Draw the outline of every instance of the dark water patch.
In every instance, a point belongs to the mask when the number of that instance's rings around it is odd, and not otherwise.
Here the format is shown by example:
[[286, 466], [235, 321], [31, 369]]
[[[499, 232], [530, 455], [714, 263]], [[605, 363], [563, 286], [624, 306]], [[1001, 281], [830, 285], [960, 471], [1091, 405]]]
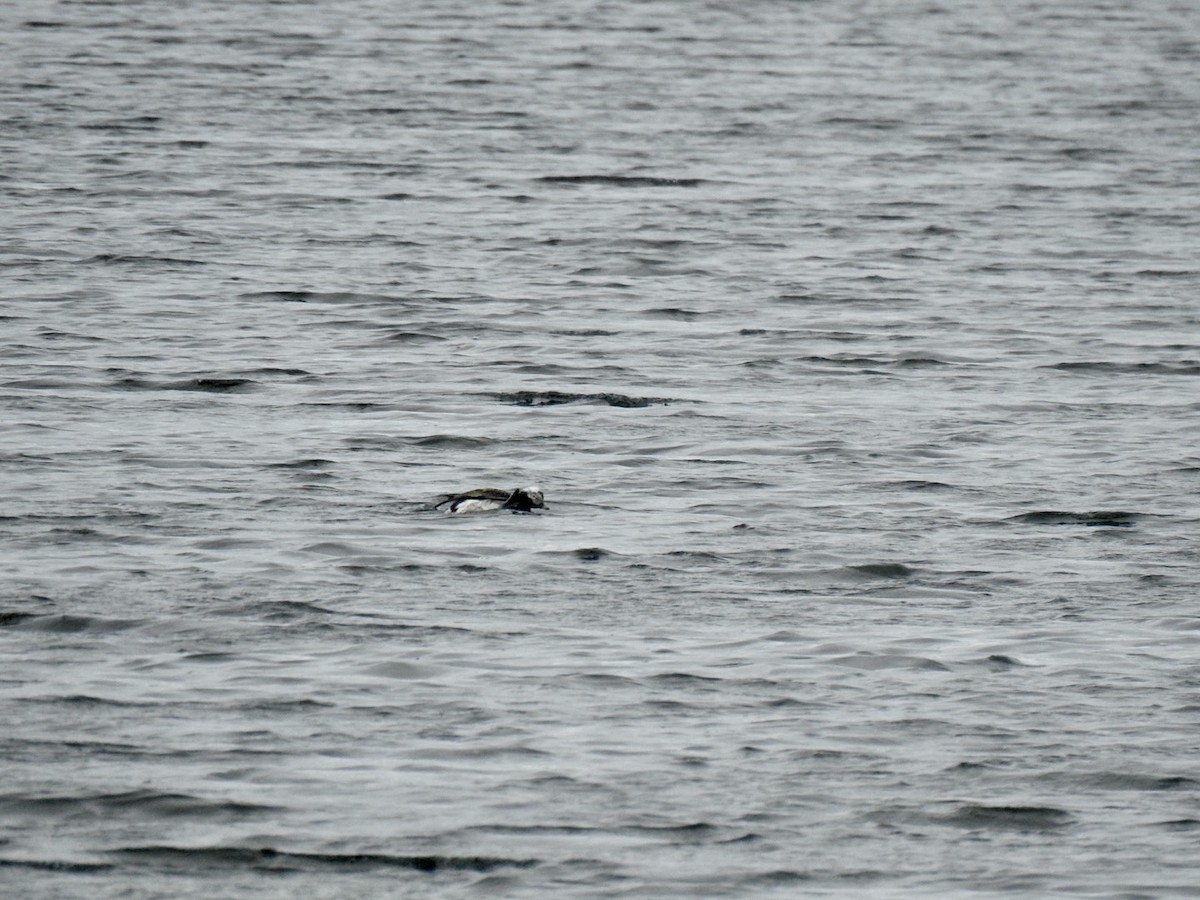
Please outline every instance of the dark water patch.
[[235, 378], [199, 377], [176, 382], [170, 382], [163, 385], [161, 389], [172, 390], [211, 393], [239, 393], [254, 389], [259, 384], [251, 379]]
[[910, 491], [932, 491], [955, 490], [954, 486], [943, 482], [921, 480], [917, 479], [883, 482], [879, 486], [886, 489]]
[[561, 559], [588, 562], [594, 562], [613, 557], [618, 557], [622, 554], [599, 547], [582, 547], [568, 550], [546, 550], [538, 552], [538, 556], [553, 559]]
[[396, 563], [385, 557], [378, 557], [379, 561], [374, 563], [366, 562], [360, 562], [338, 565], [337, 570], [356, 577], [362, 577], [374, 574], [401, 573], [413, 574], [425, 570], [429, 567], [416, 563]]
[[729, 562], [728, 558], [709, 551], [676, 550], [672, 551], [668, 551], [664, 556], [669, 559], [690, 561], [702, 563], [723, 564]]
[[1087, 161], [1122, 155], [1124, 151], [1115, 148], [1093, 147], [1080, 146], [1064, 148], [1057, 151], [1057, 155], [1076, 161]]
[[43, 796], [27, 794], [0, 795], [0, 809], [10, 813], [73, 818], [101, 818], [124, 814], [179, 818], [214, 818], [218, 819], [241, 818], [279, 812], [280, 807], [229, 801], [212, 801], [186, 794], [165, 793], [148, 790], [78, 796], [56, 795]]
[[1041, 368], [1072, 372], [1107, 374], [1154, 374], [1177, 375], [1200, 375], [1200, 361], [1192, 360], [1184, 360], [1179, 362], [1170, 363], [1164, 362], [1145, 362], [1137, 363], [1102, 361], [1085, 361], [1063, 362], [1039, 367]]
[[517, 391], [484, 394], [499, 402], [528, 407], [535, 407], [559, 405], [575, 403], [587, 403], [622, 408], [643, 408], [655, 405], [667, 405], [679, 401], [669, 398], [637, 397], [610, 392], [594, 393], [576, 393], [556, 391]]
[[256, 701], [236, 704], [236, 708], [243, 711], [269, 713], [273, 714], [284, 713], [310, 712], [314, 710], [335, 708], [335, 704], [318, 701], [307, 698], [298, 698], [290, 700], [284, 699]]
[[0, 611], [0, 628], [15, 626], [34, 618], [38, 618], [39, 614], [21, 612], [17, 611]]
[[296, 405], [306, 408], [313, 408], [347, 410], [358, 412], [365, 412], [394, 410], [398, 408], [397, 404], [372, 401], [319, 401], [301, 403]]
[[498, 442], [489, 438], [478, 438], [461, 435], [445, 434], [434, 434], [409, 439], [407, 443], [412, 446], [423, 449], [437, 450], [456, 449], [481, 449], [495, 446]]
[[94, 633], [99, 634], [114, 633], [139, 627], [145, 623], [137, 620], [112, 619], [90, 616], [62, 614], [46, 615], [31, 615], [17, 614], [22, 617], [15, 621], [9, 626], [21, 630], [45, 633], [64, 634]]
[[20, 390], [66, 390], [71, 391], [79, 389], [82, 385], [78, 381], [49, 377], [40, 377], [36, 378], [22, 379], [4, 382], [2, 386], [6, 388]]
[[597, 185], [617, 187], [696, 187], [705, 182], [701, 178], [679, 178], [644, 176], [626, 176], [598, 174], [588, 175], [560, 175], [542, 176], [536, 180], [546, 183], [570, 185]]
[[268, 291], [266, 292], [244, 293], [239, 295], [239, 299], [254, 300], [267, 300], [281, 302], [289, 302], [302, 303], [307, 302], [315, 296], [311, 292], [303, 291]]
[[[566, 824], [540, 825], [535, 824], [527, 825], [501, 824], [497, 823], [470, 826], [466, 831], [493, 834], [544, 835], [587, 835], [606, 832], [606, 830], [598, 826], [570, 825]], [[573, 779], [555, 778], [552, 783], [557, 787], [562, 787], [565, 780], [567, 788], [576, 785]], [[547, 780], [534, 780], [534, 783]]]
[[943, 816], [932, 816], [930, 820], [973, 830], [1007, 830], [1041, 832], [1058, 830], [1073, 823], [1074, 819], [1067, 811], [1053, 807], [1014, 805], [989, 805], [974, 803], [968, 803], [962, 805], [951, 813]]
[[420, 332], [405, 330], [398, 330], [390, 332], [381, 339], [388, 343], [413, 344], [419, 343], [442, 342], [448, 339], [438, 335], [425, 332]]
[[909, 578], [915, 574], [915, 570], [901, 563], [893, 563], [882, 562], [878, 563], [865, 563], [846, 567], [846, 571], [873, 578], [890, 578], [894, 579]]
[[1003, 521], [1022, 524], [1039, 525], [1080, 525], [1088, 527], [1132, 527], [1136, 522], [1145, 517], [1142, 513], [1115, 511], [1071, 512], [1067, 511], [1046, 510], [1030, 512], [1009, 517]]
[[[1192, 792], [1200, 788], [1200, 780], [1187, 776], [1171, 775], [1165, 776], [1115, 772], [1101, 772], [1097, 773], [1071, 776], [1069, 780], [1074, 783], [1081, 783], [1091, 787], [1107, 790], [1156, 792], [1165, 791], [1183, 791]], [[1046, 776], [1048, 780], [1058, 780], [1059, 775]]]
[[92, 343], [102, 343], [107, 341], [107, 338], [45, 328], [40, 328], [37, 333], [38, 337], [44, 340], [51, 341], [71, 340]]
[[288, 462], [264, 464], [265, 468], [309, 471], [324, 469], [334, 465], [334, 461], [322, 458], [304, 458]]
[[54, 860], [20, 859], [6, 858], [0, 857], [0, 868], [21, 868], [60, 873], [75, 874], [90, 874], [113, 871], [116, 867], [112, 864], [108, 863], [79, 862]]
[[1194, 818], [1185, 818], [1156, 823], [1161, 827], [1165, 828], [1172, 831], [1183, 831], [1187, 832], [1194, 831], [1200, 831], [1200, 819]]
[[293, 621], [308, 618], [314, 615], [327, 616], [339, 614], [334, 611], [311, 602], [301, 601], [281, 600], [283, 601], [266, 601], [258, 607], [261, 611], [261, 616], [264, 621]]
[[648, 317], [661, 318], [684, 321], [694, 321], [701, 317], [703, 313], [697, 310], [688, 309], [680, 307], [658, 307], [643, 310], [641, 314]]
[[424, 872], [455, 871], [489, 872], [502, 867], [528, 868], [538, 864], [540, 860], [498, 857], [427, 855], [397, 855], [373, 853], [316, 853], [290, 852], [267, 848], [218, 847], [188, 848], [160, 845], [127, 848], [111, 851], [113, 855], [147, 864], [173, 868], [248, 869], [272, 871], [336, 871], [349, 872], [378, 869], [400, 869]]
[[162, 266], [173, 267], [177, 266], [190, 267], [196, 267], [208, 265], [206, 261], [185, 258], [163, 257], [147, 255], [98, 254], [81, 261], [85, 264], [97, 264], [109, 266], [123, 265], [128, 266]]
[[441, 434], [414, 437], [371, 435], [346, 438], [343, 442], [350, 451], [383, 451], [394, 452], [413, 447], [430, 450], [442, 450], [459, 449], [468, 450], [493, 448], [501, 442], [488, 438], [479, 438], [462, 435]]
[[865, 370], [872, 373], [879, 373], [880, 369], [887, 367], [892, 364], [888, 360], [870, 357], [846, 356], [808, 356], [799, 358], [798, 362], [821, 366], [851, 367]]
[[183, 654], [179, 659], [189, 662], [198, 662], [208, 664], [221, 664], [246, 660], [250, 658], [238, 652], [212, 651], [199, 651]]
[[198, 377], [174, 381], [158, 382], [131, 376], [115, 381], [112, 386], [116, 389], [130, 391], [175, 391], [226, 394], [248, 392], [259, 386], [258, 381], [242, 378]]
[[365, 303], [372, 304], [395, 304], [403, 302], [403, 298], [392, 295], [343, 291], [274, 290], [270, 291], [250, 292], [239, 294], [239, 299], [297, 303], [317, 302], [331, 304]]

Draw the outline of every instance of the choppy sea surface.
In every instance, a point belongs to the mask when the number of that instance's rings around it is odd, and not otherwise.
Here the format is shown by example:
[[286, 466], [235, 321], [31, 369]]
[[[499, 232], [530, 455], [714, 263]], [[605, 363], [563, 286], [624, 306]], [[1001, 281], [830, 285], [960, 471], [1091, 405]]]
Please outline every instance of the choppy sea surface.
[[[1200, 8], [1184, 0], [603, 2], [9, 1], [0, 17], [0, 883], [9, 897], [1200, 897], [1200, 312]], [[545, 491], [546, 511], [450, 517], [429, 507], [452, 490], [532, 484]]]

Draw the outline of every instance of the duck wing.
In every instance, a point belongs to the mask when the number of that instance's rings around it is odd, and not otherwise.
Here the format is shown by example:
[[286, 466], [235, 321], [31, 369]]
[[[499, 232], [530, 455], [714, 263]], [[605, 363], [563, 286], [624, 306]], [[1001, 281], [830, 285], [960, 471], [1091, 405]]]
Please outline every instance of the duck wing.
[[485, 487], [454, 494], [443, 495], [442, 499], [433, 506], [435, 510], [447, 504], [453, 506], [465, 500], [493, 500], [503, 502], [510, 498], [513, 492], [495, 488]]

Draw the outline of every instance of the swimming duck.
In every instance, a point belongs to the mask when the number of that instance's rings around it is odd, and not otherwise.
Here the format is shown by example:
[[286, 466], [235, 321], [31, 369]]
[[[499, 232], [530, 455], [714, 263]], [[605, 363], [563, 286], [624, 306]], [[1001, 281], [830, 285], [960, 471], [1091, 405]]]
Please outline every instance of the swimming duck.
[[545, 508], [542, 491], [535, 487], [523, 487], [511, 491], [494, 488], [479, 488], [456, 494], [445, 495], [443, 499], [434, 505], [434, 509], [445, 507], [450, 514], [460, 514], [500, 510], [510, 510], [514, 512], [528, 512], [532, 510]]

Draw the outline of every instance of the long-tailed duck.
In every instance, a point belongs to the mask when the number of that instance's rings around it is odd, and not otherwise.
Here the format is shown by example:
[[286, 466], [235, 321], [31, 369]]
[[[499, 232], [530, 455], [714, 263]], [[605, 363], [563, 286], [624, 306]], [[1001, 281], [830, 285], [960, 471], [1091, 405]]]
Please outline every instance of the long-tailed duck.
[[535, 487], [523, 487], [511, 491], [494, 488], [479, 488], [456, 494], [445, 495], [433, 508], [438, 509], [445, 507], [449, 514], [460, 514], [500, 510], [509, 510], [515, 512], [528, 512], [532, 510], [545, 508], [542, 491]]

